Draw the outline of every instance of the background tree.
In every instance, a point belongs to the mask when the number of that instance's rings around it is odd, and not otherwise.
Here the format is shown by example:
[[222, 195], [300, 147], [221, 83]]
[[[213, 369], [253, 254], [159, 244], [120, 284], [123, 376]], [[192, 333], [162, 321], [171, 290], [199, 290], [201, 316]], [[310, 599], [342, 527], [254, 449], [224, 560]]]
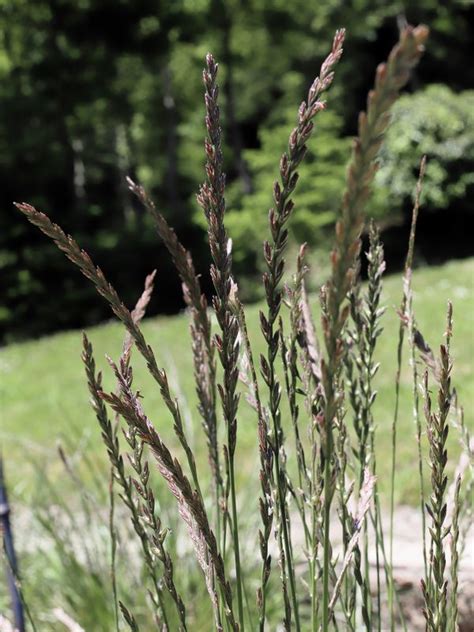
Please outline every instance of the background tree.
[[[470, 48], [473, 38], [474, 9], [471, 3], [455, 0], [441, 4], [435, 0], [421, 0], [414, 5], [397, 1], [365, 0], [358, 2], [331, 0], [315, 4], [300, 0], [169, 0], [165, 2], [112, 0], [0, 0], [0, 262], [2, 285], [0, 320], [4, 340], [97, 322], [108, 316], [78, 275], [71, 280], [59, 255], [16, 217], [11, 201], [27, 199], [47, 211], [84, 244], [107, 271], [125, 299], [133, 303], [136, 288], [151, 268], [158, 267], [159, 299], [151, 305], [150, 313], [181, 308], [179, 283], [156, 241], [151, 221], [130, 197], [123, 180], [127, 172], [142, 182], [193, 253], [199, 272], [208, 269], [205, 229], [194, 197], [204, 173], [201, 154], [204, 131], [201, 70], [205, 54], [210, 49], [221, 62], [222, 118], [225, 135], [225, 165], [229, 186], [229, 225], [234, 237], [239, 280], [248, 297], [253, 296], [251, 280], [260, 270], [260, 250], [257, 227], [266, 221], [268, 184], [277, 173], [272, 157], [293, 124], [288, 105], [304, 95], [335, 28], [344, 25], [348, 29], [347, 49], [331, 99], [331, 109], [321, 117], [319, 133], [311, 144], [312, 157], [306, 166], [310, 184], [298, 194], [295, 233], [310, 235], [315, 247], [324, 246], [325, 226], [330, 225], [339, 201], [339, 190], [349, 143], [378, 59], [384, 57], [396, 39], [398, 27], [404, 20], [429, 23], [433, 35], [410, 91], [432, 83], [445, 84], [455, 93], [474, 85]], [[441, 204], [433, 200], [433, 210], [467, 209], [472, 183], [466, 181]], [[405, 193], [390, 187], [390, 207], [380, 204], [375, 212], [399, 215], [407, 201]], [[61, 312], [44, 298], [61, 293]], [[405, 101], [405, 105], [421, 110], [428, 101]], [[468, 137], [472, 132], [472, 118], [465, 117]], [[387, 177], [382, 184], [391, 187], [395, 180]], [[421, 146], [414, 148], [413, 158], [424, 151]], [[432, 97], [430, 113], [439, 107]], [[204, 288], [210, 288], [208, 277], [203, 276]]]

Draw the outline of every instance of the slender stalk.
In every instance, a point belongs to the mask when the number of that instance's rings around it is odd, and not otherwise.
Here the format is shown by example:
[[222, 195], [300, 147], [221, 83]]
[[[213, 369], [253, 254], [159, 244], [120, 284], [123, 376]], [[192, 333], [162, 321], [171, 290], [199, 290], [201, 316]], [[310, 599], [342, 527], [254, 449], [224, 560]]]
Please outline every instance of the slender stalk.
[[[18, 577], [17, 570], [12, 568], [11, 559], [6, 550], [6, 546], [2, 546], [0, 550], [0, 555], [9, 573], [11, 573], [15, 589], [18, 594], [24, 614], [23, 621], [15, 621], [24, 625], [19, 628], [19, 632], [24, 632], [25, 628], [24, 626], [26, 617], [31, 627], [32, 632], [39, 632], [27, 602], [25, 599], [22, 583]], [[5, 542], [1, 543], [5, 545]]]
[[263, 530], [259, 529], [259, 545], [262, 562], [260, 585], [257, 591], [257, 604], [259, 611], [259, 631], [263, 632], [265, 628], [266, 605], [267, 599], [267, 586], [271, 571], [271, 559], [268, 544], [273, 524], [273, 506], [272, 491], [273, 469], [273, 456], [268, 439], [268, 426], [267, 421], [268, 413], [262, 405], [254, 359], [249, 337], [244, 308], [235, 292], [232, 300], [239, 323], [240, 331], [242, 336], [243, 346], [247, 359], [250, 376], [250, 400], [257, 413], [258, 425], [258, 443], [260, 463], [260, 470], [259, 475], [261, 487], [261, 495], [259, 499], [259, 507]]
[[[399, 326], [399, 335], [397, 349], [397, 367], [395, 379], [395, 402], [391, 433], [392, 440], [391, 445], [391, 463], [390, 496], [389, 559], [389, 568], [388, 603], [390, 615], [390, 627], [391, 632], [395, 632], [394, 601], [394, 591], [395, 593], [393, 570], [393, 550], [394, 528], [395, 488], [395, 482], [397, 451], [397, 432], [399, 412], [401, 368], [402, 363], [404, 336], [405, 329], [402, 322]], [[403, 299], [401, 309], [404, 314], [405, 306], [405, 299]]]
[[451, 530], [451, 566], [450, 570], [451, 582], [451, 593], [449, 619], [449, 625], [448, 632], [458, 632], [458, 621], [459, 617], [458, 604], [459, 576], [458, 578], [459, 552], [458, 548], [460, 535], [459, 522], [461, 506], [460, 492], [462, 481], [462, 476], [458, 475], [455, 482]]
[[426, 546], [426, 520], [423, 464], [422, 441], [422, 431], [421, 420], [419, 412], [418, 377], [415, 350], [415, 337], [417, 334], [413, 309], [413, 297], [411, 285], [411, 269], [408, 269], [405, 277], [407, 302], [406, 305], [406, 315], [409, 341], [410, 343], [410, 362], [412, 370], [413, 402], [413, 412], [416, 429], [416, 433], [418, 460], [419, 492], [419, 497], [420, 509], [422, 520], [422, 538], [424, 569], [426, 575], [428, 568], [428, 564]]
[[[308, 497], [311, 510], [309, 539], [310, 545], [308, 552], [310, 580], [309, 584], [311, 603], [311, 628], [313, 632], [319, 631], [320, 619], [320, 602], [317, 590], [317, 576], [321, 571], [320, 561], [318, 557], [320, 545], [323, 541], [321, 527], [323, 483], [322, 485], [324, 461], [321, 447], [318, 443], [318, 437], [321, 433], [320, 425], [323, 409], [323, 401], [321, 385], [321, 359], [319, 346], [303, 277], [301, 287], [301, 314], [299, 342], [303, 352], [302, 357], [305, 400], [307, 411], [311, 421], [309, 433], [311, 450], [310, 459], [310, 469], [308, 485]], [[343, 607], [349, 629], [353, 629], [350, 616]], [[324, 312], [325, 306], [321, 296], [321, 308]], [[333, 582], [337, 581], [333, 570]]]
[[14, 545], [12, 525], [10, 519], [10, 507], [8, 499], [6, 482], [4, 474], [3, 461], [2, 455], [0, 452], [0, 527], [2, 548], [6, 559], [7, 577], [8, 588], [10, 595], [15, 627], [20, 632], [25, 632], [25, 621], [23, 601], [23, 597], [18, 577], [18, 569], [17, 558]]
[[420, 201], [424, 176], [426, 165], [426, 157], [424, 156], [421, 161], [419, 175], [416, 189], [415, 202], [413, 210], [412, 227], [409, 243], [404, 281], [405, 311], [405, 317], [408, 333], [410, 348], [410, 362], [412, 371], [413, 400], [414, 404], [413, 411], [416, 430], [418, 457], [419, 490], [420, 496], [420, 508], [422, 519], [422, 534], [424, 567], [426, 575], [427, 569], [426, 536], [426, 520], [423, 467], [423, 457], [421, 444], [422, 434], [421, 420], [419, 413], [418, 378], [418, 374], [415, 351], [417, 334], [413, 303], [412, 280], [412, 265], [416, 226], [420, 205]]
[[234, 464], [234, 459], [232, 458], [229, 462], [230, 486], [230, 493], [232, 508], [232, 532], [235, 562], [237, 585], [237, 593], [239, 613], [240, 627], [243, 632], [244, 629], [243, 593], [243, 584], [240, 559], [240, 552], [238, 519], [236, 495]]
[[[286, 288], [289, 301], [291, 329], [287, 345], [284, 334], [282, 317], [279, 318], [280, 345], [287, 397], [289, 405], [295, 441], [298, 474], [299, 492], [302, 496], [302, 501], [300, 502], [288, 476], [286, 486], [295, 498], [302, 522], [308, 554], [313, 550], [313, 542], [307, 521], [306, 510], [306, 505], [309, 504], [308, 496], [311, 492], [311, 480], [307, 470], [305, 453], [299, 430], [299, 409], [296, 398], [298, 387], [299, 372], [297, 362], [297, 342], [302, 329], [302, 302], [303, 282], [307, 269], [304, 263], [305, 248], [304, 244], [300, 249], [297, 260], [297, 271], [295, 275], [293, 288]], [[310, 562], [311, 584], [310, 588], [312, 603], [312, 617], [314, 626], [314, 601], [316, 597], [315, 581], [314, 554]]]
[[311, 619], [311, 626], [312, 632], [316, 632], [319, 627], [319, 607], [317, 591], [317, 572], [318, 548], [317, 525], [318, 513], [321, 508], [321, 491], [315, 489], [316, 481], [321, 478], [318, 475], [318, 465], [315, 435], [315, 423], [313, 422], [311, 430], [312, 436], [312, 443], [311, 474], [311, 542], [310, 563]]
[[331, 85], [334, 75], [332, 70], [341, 57], [344, 38], [344, 30], [336, 32], [331, 52], [321, 66], [320, 74], [313, 83], [309, 91], [307, 101], [302, 103], [299, 110], [297, 127], [293, 130], [289, 138], [288, 153], [284, 153], [280, 162], [280, 182], [275, 182], [273, 194], [275, 208], [270, 209], [269, 216], [271, 242], [264, 242], [264, 256], [267, 268], [263, 278], [268, 309], [267, 314], [260, 313], [261, 327], [267, 346], [267, 357], [261, 357], [261, 373], [268, 387], [270, 397], [269, 408], [273, 427], [272, 448], [274, 457], [276, 497], [283, 533], [284, 556], [288, 570], [282, 569], [282, 574], [286, 572], [289, 580], [292, 606], [294, 615], [295, 629], [299, 632], [300, 626], [294, 569], [289, 539], [289, 518], [286, 505], [286, 474], [282, 469], [281, 455], [284, 441], [280, 409], [281, 389], [275, 370], [275, 361], [278, 351], [280, 333], [276, 330], [282, 297], [280, 285], [284, 270], [283, 254], [287, 245], [288, 233], [286, 226], [294, 207], [291, 197], [298, 180], [297, 168], [303, 159], [307, 149], [306, 143], [313, 131], [312, 119], [325, 107], [320, 98], [321, 93]]
[[[348, 450], [347, 443], [348, 439], [347, 432], [347, 428], [341, 414], [338, 420], [339, 432], [338, 430], [336, 450], [339, 466], [338, 471], [336, 488], [338, 493], [338, 515], [341, 526], [341, 531], [343, 554], [345, 556], [347, 552], [353, 526], [352, 521], [352, 517], [349, 511], [349, 502], [354, 490], [354, 485], [346, 482], [348, 459]], [[340, 591], [340, 599], [343, 600], [344, 607], [349, 613], [348, 603], [350, 594], [349, 579], [346, 575], [344, 579], [344, 587]], [[349, 614], [349, 622], [351, 618]]]
[[[399, 312], [402, 318], [399, 327], [399, 335], [397, 351], [397, 370], [395, 380], [395, 405], [392, 426], [391, 482], [390, 487], [390, 521], [389, 556], [390, 580], [388, 590], [388, 596], [391, 627], [391, 632], [395, 631], [394, 602], [393, 551], [394, 521], [395, 487], [397, 428], [398, 422], [402, 360], [405, 329], [407, 314], [408, 297], [405, 290], [409, 287], [408, 278], [412, 271], [417, 222], [420, 206], [421, 195], [426, 163], [426, 156], [422, 156], [415, 194], [415, 201], [413, 206], [411, 224], [408, 246], [404, 269], [404, 290]], [[422, 462], [419, 454], [420, 498], [422, 505], [423, 555], [426, 570], [425, 511], [423, 497], [423, 485]], [[413, 353], [413, 344], [411, 344], [412, 356], [411, 360], [413, 369], [413, 395], [417, 420], [415, 420], [418, 429], [419, 425], [417, 379]], [[420, 441], [418, 436], [418, 445], [420, 450]]]
[[332, 483], [331, 460], [333, 456], [333, 424], [338, 404], [337, 388], [343, 351], [341, 336], [348, 313], [348, 307], [342, 305], [354, 279], [353, 262], [360, 249], [359, 237], [364, 219], [364, 208], [369, 195], [376, 168], [375, 160], [383, 140], [384, 133], [389, 123], [389, 111], [399, 92], [409, 78], [411, 69], [416, 65], [423, 51], [423, 45], [428, 35], [428, 29], [422, 25], [416, 28], [408, 27], [401, 32], [399, 42], [391, 52], [386, 64], [382, 64], [377, 69], [375, 87], [368, 95], [367, 113], [361, 113], [359, 120], [359, 137], [355, 140], [347, 177], [347, 186], [342, 205], [341, 216], [336, 225], [336, 244], [331, 256], [332, 272], [327, 288], [327, 315], [323, 317], [323, 329], [326, 346], [327, 360], [322, 363], [323, 385], [325, 396], [324, 425], [324, 456], [325, 460], [324, 479], [325, 488], [324, 525], [323, 602], [323, 632], [329, 632], [329, 592], [330, 560], [327, 548], [330, 540], [330, 509], [332, 498], [330, 487]]
[[110, 571], [112, 587], [112, 593], [114, 605], [115, 624], [116, 632], [119, 632], [119, 613], [116, 574], [116, 559], [117, 539], [115, 527], [115, 504], [114, 481], [114, 469], [112, 465], [110, 469], [109, 480], [109, 528], [111, 544], [111, 556]]
[[237, 393], [239, 346], [238, 334], [239, 330], [238, 320], [231, 306], [231, 292], [233, 288], [231, 243], [228, 237], [224, 223], [225, 207], [225, 175], [223, 171], [223, 165], [217, 79], [218, 66], [211, 54], [206, 56], [206, 68], [203, 73], [205, 89], [206, 120], [207, 138], [205, 144], [207, 181], [200, 189], [197, 199], [204, 211], [208, 224], [209, 243], [213, 262], [211, 266], [211, 276], [215, 291], [213, 304], [221, 334], [215, 338], [215, 343], [224, 372], [223, 383], [218, 385], [227, 431], [232, 522], [232, 533], [237, 591], [237, 598], [240, 628], [243, 632], [245, 627], [243, 603], [243, 581], [240, 558], [239, 532], [235, 481], [234, 460], [237, 438], [237, 417], [239, 397]]

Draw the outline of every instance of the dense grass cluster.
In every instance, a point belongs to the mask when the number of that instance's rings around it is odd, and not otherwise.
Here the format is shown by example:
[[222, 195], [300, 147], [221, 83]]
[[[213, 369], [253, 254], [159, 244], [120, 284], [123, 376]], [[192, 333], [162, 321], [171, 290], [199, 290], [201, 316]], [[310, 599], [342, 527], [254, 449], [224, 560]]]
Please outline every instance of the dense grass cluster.
[[[232, 243], [225, 226], [225, 191], [217, 81], [218, 65], [208, 54], [204, 74], [206, 118], [206, 179], [197, 196], [207, 221], [214, 294], [210, 310], [190, 256], [141, 186], [129, 181], [130, 188], [150, 211], [181, 278], [184, 299], [189, 310], [195, 385], [199, 412], [208, 448], [209, 473], [200, 470], [179, 400], [166, 371], [160, 367], [140, 325], [153, 288], [154, 273], [146, 279], [144, 291], [133, 311], [129, 311], [105, 276], [78, 244], [48, 217], [26, 203], [16, 207], [63, 251], [93, 284], [125, 327], [126, 335], [120, 359], [108, 361], [117, 387], [106, 390], [96, 366], [92, 344], [84, 334], [83, 357], [89, 390], [110, 463], [109, 524], [111, 569], [110, 596], [116, 629], [145, 630], [275, 630], [380, 630], [405, 625], [394, 576], [393, 537], [387, 541], [380, 504], [376, 457], [377, 424], [374, 413], [377, 340], [383, 334], [381, 296], [385, 259], [377, 228], [369, 224], [368, 288], [361, 286], [361, 235], [366, 221], [365, 212], [391, 107], [420, 58], [429, 31], [423, 26], [403, 30], [386, 63], [379, 66], [365, 112], [360, 115], [330, 261], [330, 276], [320, 293], [321, 325], [316, 327], [306, 286], [305, 246], [299, 250], [294, 278], [284, 284], [289, 222], [295, 210], [292, 195], [298, 183], [298, 167], [304, 159], [316, 119], [327, 106], [321, 95], [330, 88], [343, 47], [345, 31], [336, 32], [331, 49], [298, 112], [297, 125], [288, 138], [288, 149], [281, 157], [269, 216], [269, 237], [263, 244], [266, 308], [260, 312], [260, 324], [266, 350], [257, 360], [247, 330], [246, 313], [232, 269]], [[391, 535], [393, 528], [399, 390], [404, 336], [408, 337], [414, 375], [414, 404], [418, 432], [421, 506], [425, 563], [423, 582], [424, 610], [428, 632], [457, 630], [457, 571], [467, 509], [466, 496], [472, 488], [473, 451], [451, 380], [452, 307], [449, 303], [446, 337], [438, 355], [431, 350], [415, 324], [411, 285], [413, 248], [424, 166], [422, 162], [407, 258], [403, 299], [400, 309], [397, 396], [392, 432]], [[237, 502], [239, 414], [243, 392], [255, 414], [259, 459], [251, 474], [260, 484], [259, 498], [247, 498], [261, 518], [257, 535], [244, 521]], [[205, 621], [208, 606], [195, 601], [202, 594], [179, 576], [176, 534], [168, 532], [166, 501], [157, 496], [150, 457], [174, 502], [174, 511], [185, 528], [206, 588], [214, 619]], [[135, 385], [131, 361], [133, 345], [143, 357], [170, 416], [179, 448], [172, 451], [163, 420], [154, 420]], [[139, 545], [132, 556], [147, 578], [140, 597], [135, 597], [118, 571], [117, 542], [123, 532], [122, 511], [115, 507], [117, 488]], [[456, 419], [468, 464], [458, 474], [451, 492], [448, 488], [446, 441], [450, 414]], [[421, 443], [424, 439], [418, 407], [418, 362], [423, 362], [423, 388], [431, 486], [429, 498], [425, 497]], [[376, 576], [370, 573], [369, 552], [376, 552]], [[437, 406], [433, 409], [431, 389], [437, 390]], [[341, 546], [336, 546], [335, 533], [340, 534]]]

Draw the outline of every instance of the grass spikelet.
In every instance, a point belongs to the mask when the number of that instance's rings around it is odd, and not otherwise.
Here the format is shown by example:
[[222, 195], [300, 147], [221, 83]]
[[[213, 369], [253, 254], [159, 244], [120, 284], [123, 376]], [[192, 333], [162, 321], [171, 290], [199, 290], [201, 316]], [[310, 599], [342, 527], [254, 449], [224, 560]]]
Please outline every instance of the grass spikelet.
[[358, 137], [354, 142], [351, 161], [348, 168], [346, 190], [343, 199], [340, 219], [336, 222], [335, 245], [331, 255], [331, 277], [325, 292], [327, 306], [322, 319], [327, 357], [322, 363], [322, 379], [325, 397], [324, 424], [325, 443], [324, 448], [325, 467], [324, 546], [323, 579], [323, 632], [327, 632], [329, 624], [329, 548], [330, 510], [332, 497], [331, 488], [331, 463], [333, 455], [333, 425], [339, 403], [339, 397], [337, 388], [344, 346], [341, 336], [348, 314], [348, 306], [342, 304], [354, 281], [354, 261], [360, 249], [360, 234], [363, 225], [365, 204], [369, 196], [376, 169], [376, 158], [382, 143], [384, 133], [389, 123], [390, 109], [420, 58], [428, 35], [428, 30], [425, 26], [408, 27], [401, 32], [399, 43], [393, 49], [386, 64], [378, 65], [374, 89], [369, 93], [366, 112], [359, 115]]
[[[450, 530], [446, 523], [447, 508], [446, 499], [446, 492], [448, 479], [446, 473], [447, 457], [446, 442], [449, 430], [448, 417], [451, 405], [451, 376], [452, 364], [450, 356], [450, 333], [448, 333], [446, 343], [440, 346], [439, 365], [440, 369], [438, 389], [438, 404], [436, 412], [433, 412], [430, 392], [428, 386], [428, 370], [424, 371], [423, 390], [425, 401], [424, 411], [427, 425], [427, 432], [429, 447], [431, 478], [431, 495], [426, 507], [428, 513], [431, 519], [430, 536], [430, 555], [428, 572], [422, 582], [425, 605], [424, 610], [428, 632], [441, 632], [445, 630], [447, 625], [447, 596], [448, 584], [445, 576], [446, 560], [444, 541]], [[450, 304], [448, 310], [448, 332], [452, 331], [452, 309]]]
[[237, 631], [239, 629], [234, 617], [232, 606], [232, 591], [225, 573], [223, 559], [219, 553], [216, 538], [210, 526], [201, 495], [197, 490], [193, 489], [178, 460], [174, 458], [149, 420], [145, 415], [136, 395], [130, 390], [131, 372], [122, 362], [120, 368], [111, 363], [120, 385], [121, 396], [119, 397], [114, 393], [107, 394], [102, 392], [101, 396], [117, 413], [121, 415], [142, 440], [148, 444], [157, 462], [159, 471], [176, 500], [181, 517], [187, 525], [195, 549], [196, 557], [203, 571], [217, 621], [219, 616], [218, 596], [214, 588], [214, 574], [219, 584], [225, 601], [225, 615], [230, 628]]
[[147, 364], [148, 370], [159, 386], [162, 398], [173, 418], [174, 424], [173, 428], [185, 452], [196, 489], [201, 493], [194, 456], [186, 439], [180, 409], [177, 401], [171, 395], [165, 370], [159, 369], [152, 347], [148, 345], [140, 328], [134, 320], [130, 311], [126, 308], [113, 287], [107, 280], [101, 269], [95, 266], [89, 255], [83, 250], [79, 246], [71, 236], [65, 234], [63, 230], [43, 213], [36, 210], [33, 206], [23, 203], [15, 203], [16, 207], [26, 216], [28, 220], [54, 241], [57, 246], [81, 271], [94, 285], [97, 291], [107, 302], [116, 316], [121, 320]]
[[208, 313], [207, 299], [201, 290], [199, 278], [195, 270], [191, 255], [180, 242], [176, 234], [150, 198], [144, 188], [127, 178], [128, 186], [154, 218], [155, 224], [158, 234], [167, 248], [181, 280], [184, 301], [190, 311], [191, 317], [191, 334], [195, 383], [204, 430], [207, 438], [209, 454], [209, 460], [214, 482], [217, 506], [221, 487], [221, 479], [217, 438], [216, 401], [216, 372], [214, 347], [211, 336], [211, 325]]
[[133, 615], [122, 602], [119, 602], [120, 609], [125, 620], [131, 632], [140, 632], [140, 629]]
[[269, 408], [273, 426], [273, 434], [272, 447], [274, 459], [277, 506], [281, 528], [280, 532], [283, 540], [284, 552], [280, 557], [286, 560], [286, 569], [282, 568], [282, 574], [287, 573], [290, 587], [291, 602], [296, 630], [300, 630], [295, 580], [289, 536], [288, 512], [286, 506], [286, 475], [282, 468], [281, 452], [284, 439], [281, 426], [280, 411], [281, 388], [275, 370], [275, 360], [278, 352], [280, 335], [276, 326], [281, 306], [282, 294], [280, 287], [285, 265], [283, 257], [288, 238], [288, 231], [286, 226], [295, 205], [291, 198], [298, 181], [297, 169], [307, 151], [306, 143], [312, 134], [313, 128], [312, 120], [325, 106], [320, 97], [323, 91], [329, 88], [334, 78], [333, 69], [341, 57], [345, 31], [336, 31], [331, 52], [322, 64], [319, 75], [314, 81], [309, 91], [307, 100], [301, 104], [298, 114], [298, 124], [289, 136], [288, 152], [283, 154], [280, 161], [280, 182], [275, 182], [273, 192], [274, 208], [270, 209], [269, 218], [271, 241], [264, 241], [264, 257], [267, 267], [263, 280], [268, 310], [266, 315], [261, 312], [260, 316], [262, 332], [268, 347], [267, 357], [261, 356], [261, 370], [263, 378], [268, 387], [270, 397]]
[[233, 290], [232, 265], [232, 245], [227, 233], [224, 222], [225, 208], [225, 175], [223, 171], [223, 163], [217, 79], [218, 66], [212, 55], [208, 54], [206, 58], [206, 67], [203, 73], [203, 78], [205, 89], [206, 122], [207, 136], [205, 144], [207, 182], [201, 186], [197, 199], [203, 210], [208, 223], [209, 244], [213, 263], [210, 270], [215, 292], [213, 306], [220, 329], [220, 335], [215, 337], [215, 343], [224, 372], [223, 383], [218, 385], [227, 432], [227, 447], [229, 459], [230, 493], [232, 521], [231, 529], [233, 542], [236, 576], [239, 622], [242, 632], [244, 628], [243, 597], [243, 579], [241, 570], [238, 519], [235, 482], [234, 459], [237, 440], [237, 417], [239, 398], [237, 391], [239, 352], [239, 323], [231, 304], [231, 294]]
[[[150, 541], [141, 521], [141, 512], [134, 497], [132, 483], [125, 470], [125, 464], [120, 450], [119, 441], [113, 425], [108, 415], [104, 400], [100, 395], [102, 388], [102, 377], [100, 372], [96, 374], [95, 363], [92, 345], [85, 334], [83, 334], [83, 347], [82, 358], [85, 368], [92, 406], [101, 429], [101, 433], [113, 471], [114, 478], [118, 483], [121, 489], [120, 496], [130, 513], [132, 525], [140, 541], [142, 549], [144, 562], [152, 582], [153, 588], [152, 599], [157, 611], [158, 621], [163, 617], [166, 621], [166, 615], [163, 605], [160, 583], [160, 579], [153, 556]], [[121, 361], [126, 362], [126, 354]]]

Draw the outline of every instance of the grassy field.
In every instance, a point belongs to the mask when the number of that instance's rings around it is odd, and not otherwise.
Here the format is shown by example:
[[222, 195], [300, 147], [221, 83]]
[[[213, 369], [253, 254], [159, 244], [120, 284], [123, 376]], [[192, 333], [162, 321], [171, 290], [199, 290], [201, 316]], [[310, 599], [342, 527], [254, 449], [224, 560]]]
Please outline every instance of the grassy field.
[[[1, 409], [0, 442], [9, 478], [17, 495], [31, 489], [33, 471], [28, 462], [35, 460], [54, 471], [59, 461], [54, 456], [57, 439], [71, 445], [79, 445], [96, 459], [102, 460], [104, 452], [94, 416], [90, 410], [81, 360], [81, 332], [72, 331], [29, 342], [8, 346], [0, 351], [0, 393]], [[466, 409], [467, 422], [472, 428], [473, 420], [474, 383], [472, 379], [472, 361], [474, 353], [473, 317], [474, 311], [473, 288], [474, 259], [418, 270], [414, 273], [415, 309], [419, 328], [434, 350], [443, 339], [447, 298], [453, 300], [455, 325], [453, 347], [454, 363], [453, 382]], [[144, 331], [160, 362], [167, 369], [172, 388], [180, 401], [199, 460], [206, 461], [206, 448], [197, 413], [192, 374], [188, 328], [186, 315], [145, 320]], [[379, 479], [383, 494], [389, 488], [391, 432], [394, 403], [394, 382], [398, 324], [396, 310], [401, 298], [401, 277], [396, 275], [386, 279], [383, 303], [388, 307], [384, 320], [385, 334], [381, 337], [378, 352], [381, 367], [375, 381], [379, 393], [375, 406]], [[415, 430], [413, 422], [410, 371], [405, 350], [400, 417], [397, 474], [398, 501], [415, 502], [417, 479]], [[133, 359], [136, 386], [142, 392], [146, 412], [170, 444], [174, 445], [171, 422], [157, 391], [137, 353]], [[240, 409], [237, 460], [241, 480], [257, 471], [256, 421], [246, 402], [242, 401]], [[118, 359], [123, 335], [123, 328], [115, 322], [92, 328], [88, 333], [95, 347], [97, 361], [104, 369], [106, 386], [113, 388], [113, 382], [103, 354]], [[264, 350], [258, 326], [259, 304], [248, 309], [250, 334], [256, 351]], [[450, 446], [452, 456], [456, 457], [457, 441], [453, 431]], [[61, 310], [60, 297], [56, 297], [57, 307]]]

